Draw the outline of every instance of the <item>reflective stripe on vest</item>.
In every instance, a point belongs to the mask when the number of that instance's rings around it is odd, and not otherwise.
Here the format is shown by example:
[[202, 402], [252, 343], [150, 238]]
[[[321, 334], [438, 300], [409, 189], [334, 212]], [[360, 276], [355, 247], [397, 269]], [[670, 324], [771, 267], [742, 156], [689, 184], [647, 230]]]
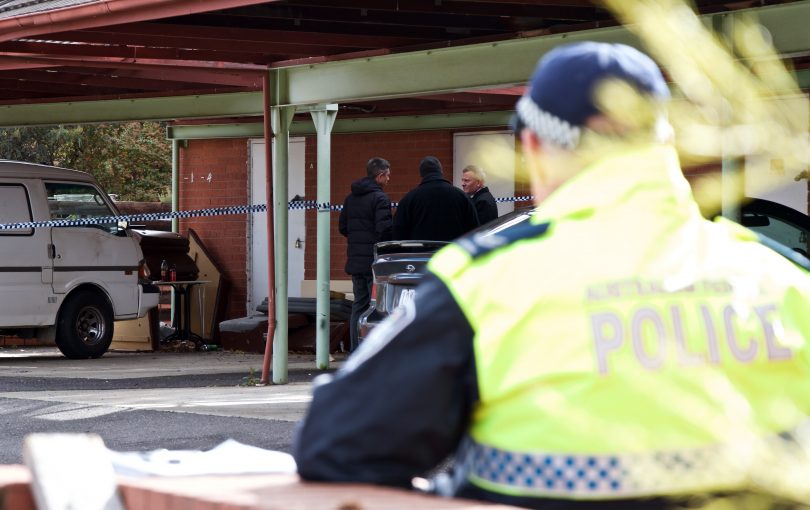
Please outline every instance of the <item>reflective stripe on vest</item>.
[[687, 493], [706, 490], [708, 480], [713, 490], [738, 487], [747, 479], [747, 462], [739, 462], [738, 454], [720, 446], [678, 451], [665, 451], [645, 454], [593, 455], [546, 454], [514, 452], [474, 443], [467, 450], [464, 463], [468, 478], [474, 484], [503, 493], [514, 493], [539, 497], [558, 497], [576, 499], [628, 498], [651, 495]]

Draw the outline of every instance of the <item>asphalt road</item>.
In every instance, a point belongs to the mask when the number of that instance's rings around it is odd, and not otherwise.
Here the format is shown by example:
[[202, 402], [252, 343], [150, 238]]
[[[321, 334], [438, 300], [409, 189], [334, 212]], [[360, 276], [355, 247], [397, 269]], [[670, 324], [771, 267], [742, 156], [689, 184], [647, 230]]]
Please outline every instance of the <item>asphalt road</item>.
[[98, 360], [67, 360], [52, 349], [2, 349], [0, 353], [0, 421], [3, 433], [0, 437], [0, 464], [22, 464], [23, 439], [30, 433], [95, 433], [101, 436], [108, 448], [120, 451], [146, 451], [164, 448], [172, 450], [184, 449], [207, 450], [228, 439], [263, 448], [290, 452], [296, 422], [303, 416], [310, 399], [311, 379], [323, 372], [314, 369], [314, 356], [291, 356], [288, 385], [254, 386], [261, 374], [262, 356], [236, 353], [109, 353]]

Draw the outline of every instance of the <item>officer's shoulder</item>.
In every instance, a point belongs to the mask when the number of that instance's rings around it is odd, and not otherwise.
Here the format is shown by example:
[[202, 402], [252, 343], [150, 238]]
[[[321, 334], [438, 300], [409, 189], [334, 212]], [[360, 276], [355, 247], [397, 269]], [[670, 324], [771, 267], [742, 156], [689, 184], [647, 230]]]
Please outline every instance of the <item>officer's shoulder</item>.
[[782, 256], [797, 266], [798, 266], [806, 271], [810, 272], [810, 259], [801, 253], [771, 238], [756, 232], [756, 239], [759, 243], [769, 248]]
[[507, 227], [494, 233], [490, 231], [480, 231], [462, 237], [454, 243], [469, 256], [470, 260], [475, 260], [507, 247], [519, 241], [546, 236], [552, 222], [534, 223], [529, 220]]
[[721, 217], [717, 217], [714, 222], [724, 226], [730, 230], [732, 236], [738, 240], [756, 242], [770, 249], [806, 271], [810, 271], [810, 259], [805, 255], [765, 235], [734, 222]]
[[525, 221], [519, 224], [508, 227], [495, 233], [486, 231], [478, 232], [464, 236], [441, 250], [431, 259], [429, 266], [432, 271], [447, 275], [457, 274], [476, 260], [484, 256], [505, 248], [521, 240], [537, 238], [545, 235], [549, 230], [551, 223], [533, 223], [529, 221]]
[[551, 222], [537, 223], [533, 223], [530, 221], [525, 221], [515, 225], [513, 225], [495, 233], [487, 232], [479, 232], [462, 237], [456, 243], [474, 260], [506, 247], [514, 243], [522, 240], [531, 239], [544, 236], [548, 232]]

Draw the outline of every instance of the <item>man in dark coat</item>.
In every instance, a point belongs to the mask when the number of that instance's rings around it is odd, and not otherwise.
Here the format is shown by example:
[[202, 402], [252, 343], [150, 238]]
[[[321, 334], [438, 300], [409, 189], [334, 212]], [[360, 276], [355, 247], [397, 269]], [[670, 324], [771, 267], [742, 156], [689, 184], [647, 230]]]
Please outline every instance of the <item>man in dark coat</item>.
[[479, 220], [482, 225], [494, 220], [498, 217], [498, 211], [496, 201], [485, 183], [486, 174], [481, 168], [475, 165], [468, 165], [463, 169], [461, 183], [463, 191], [471, 198], [475, 206]]
[[464, 234], [479, 225], [477, 214], [471, 200], [461, 191], [444, 178], [441, 164], [435, 156], [427, 156], [421, 161], [419, 169], [422, 178], [419, 185], [407, 193], [399, 203], [393, 224], [394, 240], [429, 240], [450, 241]]
[[371, 270], [374, 246], [377, 242], [391, 239], [392, 218], [390, 198], [382, 191], [390, 178], [390, 163], [381, 157], [374, 157], [367, 162], [367, 176], [351, 184], [351, 194], [346, 197], [339, 218], [339, 232], [348, 239], [345, 271], [352, 276], [354, 299], [350, 327], [350, 351], [354, 351], [358, 344], [358, 318], [369, 306], [373, 276]]

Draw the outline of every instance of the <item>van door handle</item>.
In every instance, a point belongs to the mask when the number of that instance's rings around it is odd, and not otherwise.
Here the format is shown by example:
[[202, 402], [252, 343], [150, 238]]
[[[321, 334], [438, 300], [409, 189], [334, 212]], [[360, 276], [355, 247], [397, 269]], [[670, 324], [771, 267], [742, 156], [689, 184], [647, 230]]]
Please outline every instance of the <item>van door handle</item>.
[[48, 244], [47, 246], [48, 252], [48, 256], [51, 260], [56, 258], [56, 254], [55, 245], [53, 244]]

